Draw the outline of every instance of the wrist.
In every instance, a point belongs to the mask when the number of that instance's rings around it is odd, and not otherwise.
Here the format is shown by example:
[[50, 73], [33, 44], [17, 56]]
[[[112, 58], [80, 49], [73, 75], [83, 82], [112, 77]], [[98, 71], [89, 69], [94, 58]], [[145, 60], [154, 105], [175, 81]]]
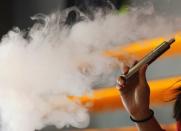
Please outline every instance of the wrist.
[[148, 114], [145, 114], [144, 118], [141, 118], [142, 116], [141, 117], [133, 118], [131, 115], [130, 118], [133, 122], [140, 123], [146, 122], [150, 120], [154, 117], [154, 111], [150, 109], [148, 115], [149, 113], [149, 116], [145, 116]]
[[147, 110], [140, 110], [130, 114], [132, 118], [137, 120], [141, 120], [150, 116], [152, 112], [151, 113], [150, 109], [145, 109]]

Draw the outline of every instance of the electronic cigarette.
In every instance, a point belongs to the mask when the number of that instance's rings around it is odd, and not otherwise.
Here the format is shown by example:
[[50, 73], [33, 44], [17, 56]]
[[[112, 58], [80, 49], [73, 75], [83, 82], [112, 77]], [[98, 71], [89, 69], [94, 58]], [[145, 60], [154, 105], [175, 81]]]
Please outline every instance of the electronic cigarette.
[[119, 76], [126, 80], [130, 78], [132, 76], [137, 72], [138, 72], [138, 71], [142, 65], [147, 64], [149, 65], [154, 61], [165, 52], [169, 49], [171, 44], [175, 42], [175, 39], [173, 38], [168, 41], [165, 41], [159, 45], [149, 53], [143, 58], [135, 65], [132, 67], [126, 75], [123, 75]]

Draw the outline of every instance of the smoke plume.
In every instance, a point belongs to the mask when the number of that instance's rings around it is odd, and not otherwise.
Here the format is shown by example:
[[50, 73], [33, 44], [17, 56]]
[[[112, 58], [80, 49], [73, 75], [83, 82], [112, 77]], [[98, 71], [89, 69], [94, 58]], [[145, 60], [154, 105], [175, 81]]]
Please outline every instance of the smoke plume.
[[72, 8], [64, 11], [60, 11], [54, 12], [48, 15], [39, 14], [32, 18], [32, 19], [36, 21], [32, 28], [27, 31], [20, 30], [16, 28], [10, 31], [2, 38], [0, 46], [0, 110], [1, 126], [0, 131], [33, 131], [36, 129], [40, 129], [48, 125], [54, 125], [58, 128], [62, 128], [65, 126], [71, 126], [79, 128], [85, 128], [89, 123], [89, 117], [87, 109], [81, 105], [79, 101], [72, 101], [68, 96], [81, 96], [87, 94], [91, 94], [92, 89], [103, 86], [114, 85], [116, 77], [120, 74], [119, 68], [121, 63], [115, 59], [103, 56], [103, 51], [114, 48], [123, 44], [142, 39], [150, 38], [163, 35], [167, 35], [175, 32], [178, 28], [174, 22], [174, 20], [169, 20], [161, 16], [156, 15], [153, 8], [145, 9], [132, 9], [126, 14], [120, 14], [113, 10], [98, 10], [90, 17], [76, 8]]

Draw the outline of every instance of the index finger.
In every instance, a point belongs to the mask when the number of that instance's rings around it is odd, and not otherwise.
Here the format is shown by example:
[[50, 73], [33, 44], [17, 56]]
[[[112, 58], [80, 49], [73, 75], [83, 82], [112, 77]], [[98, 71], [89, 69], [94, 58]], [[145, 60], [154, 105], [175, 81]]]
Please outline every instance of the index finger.
[[130, 67], [124, 63], [123, 64], [123, 68], [122, 66], [123, 74], [127, 74], [129, 71]]

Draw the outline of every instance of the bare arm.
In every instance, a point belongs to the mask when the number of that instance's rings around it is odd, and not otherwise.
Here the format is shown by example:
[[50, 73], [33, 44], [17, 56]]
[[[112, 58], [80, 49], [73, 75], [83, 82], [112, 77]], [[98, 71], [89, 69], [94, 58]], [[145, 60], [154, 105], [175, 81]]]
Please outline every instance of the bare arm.
[[[149, 118], [150, 115], [151, 117], [151, 113], [149, 105], [150, 105], [150, 88], [147, 82], [145, 72], [146, 74], [147, 65], [143, 65], [145, 66], [142, 66], [138, 73], [133, 76], [132, 78], [127, 81], [120, 77], [118, 80], [118, 85], [117, 87], [120, 92], [121, 99], [125, 108], [130, 115], [134, 120], [144, 120], [145, 118]], [[150, 119], [143, 122], [135, 122], [136, 125], [139, 131], [164, 131], [161, 127], [157, 121], [154, 116], [150, 118]], [[124, 66], [123, 69], [124, 73], [127, 74], [129, 70], [129, 68], [128, 66]]]

